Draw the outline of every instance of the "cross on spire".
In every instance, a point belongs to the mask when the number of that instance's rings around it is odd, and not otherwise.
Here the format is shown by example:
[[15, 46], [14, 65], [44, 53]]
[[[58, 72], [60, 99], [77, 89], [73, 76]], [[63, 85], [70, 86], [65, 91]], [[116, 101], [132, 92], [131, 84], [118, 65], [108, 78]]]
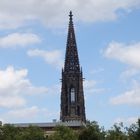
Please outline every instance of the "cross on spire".
[[70, 11], [69, 18], [70, 16], [70, 21], [72, 21], [72, 17], [73, 17], [72, 11]]

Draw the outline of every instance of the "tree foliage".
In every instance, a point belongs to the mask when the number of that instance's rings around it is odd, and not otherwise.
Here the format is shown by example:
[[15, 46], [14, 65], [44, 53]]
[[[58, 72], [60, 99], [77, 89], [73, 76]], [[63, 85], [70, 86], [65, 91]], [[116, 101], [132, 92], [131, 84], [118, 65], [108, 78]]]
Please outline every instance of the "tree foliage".
[[93, 121], [95, 122], [87, 122], [87, 124], [81, 131], [79, 135], [79, 140], [102, 140], [105, 136], [105, 134], [103, 128], [100, 128], [98, 124], [96, 123], [98, 122]]
[[5, 126], [1, 126], [0, 129], [0, 140], [45, 140], [44, 133], [40, 128], [32, 126], [30, 126], [26, 128], [21, 128], [15, 127], [11, 125], [3, 125]]
[[130, 140], [140, 140], [140, 120], [139, 118], [137, 124], [133, 124], [128, 128], [127, 128], [129, 139]]
[[110, 129], [112, 130], [108, 130], [106, 134], [106, 140], [128, 140], [128, 137], [126, 133], [123, 129], [126, 129], [123, 127], [123, 123], [118, 123], [120, 124], [114, 124], [114, 126]]
[[94, 122], [87, 122], [86, 126], [85, 126], [79, 130], [72, 130], [71, 128], [64, 126], [58, 126], [55, 128], [55, 132], [50, 136], [47, 138], [45, 138], [44, 131], [38, 127], [30, 126], [26, 128], [21, 128], [15, 127], [11, 125], [6, 125], [0, 126], [0, 140], [140, 140], [140, 119], [137, 120], [139, 121], [135, 124], [133, 124], [128, 127], [124, 127], [123, 124], [123, 123], [118, 124], [114, 124], [112, 128], [109, 130], [105, 131], [104, 128], [99, 126], [97, 122], [93, 121]]
[[55, 130], [55, 133], [48, 138], [50, 140], [78, 140], [77, 133], [68, 127], [64, 126], [57, 126]]

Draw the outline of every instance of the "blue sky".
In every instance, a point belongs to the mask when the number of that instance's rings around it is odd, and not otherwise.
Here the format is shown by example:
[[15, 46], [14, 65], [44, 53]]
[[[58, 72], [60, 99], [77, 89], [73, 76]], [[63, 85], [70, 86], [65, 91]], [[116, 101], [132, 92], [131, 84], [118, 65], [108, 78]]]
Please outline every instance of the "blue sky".
[[67, 32], [69, 17], [68, 18], [69, 12], [72, 9], [74, 17], [73, 17], [79, 57], [85, 79], [84, 84], [84, 89], [86, 109], [86, 118], [91, 121], [95, 120], [99, 122], [99, 124], [108, 128], [116, 122], [122, 121], [127, 125], [136, 122], [137, 118], [140, 117], [140, 27], [140, 0], [87, 0], [89, 1], [73, 0], [70, 1], [66, 0], [23, 0], [25, 1], [17, 0], [0, 0], [0, 118], [4, 123], [31, 122], [49, 122], [53, 119], [59, 120], [60, 106], [61, 70], [63, 66], [66, 46]]

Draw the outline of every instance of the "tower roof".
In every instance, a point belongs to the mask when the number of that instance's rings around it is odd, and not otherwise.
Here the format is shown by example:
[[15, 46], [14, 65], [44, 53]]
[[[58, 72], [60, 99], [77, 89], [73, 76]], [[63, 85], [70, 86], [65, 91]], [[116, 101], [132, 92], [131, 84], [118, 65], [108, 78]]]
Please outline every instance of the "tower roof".
[[76, 40], [75, 35], [73, 23], [73, 18], [72, 11], [70, 11], [69, 18], [69, 25], [68, 29], [67, 44], [66, 51], [65, 62], [64, 71], [67, 72], [71, 72], [71, 71], [75, 72], [79, 72], [80, 70], [80, 68], [78, 54]]

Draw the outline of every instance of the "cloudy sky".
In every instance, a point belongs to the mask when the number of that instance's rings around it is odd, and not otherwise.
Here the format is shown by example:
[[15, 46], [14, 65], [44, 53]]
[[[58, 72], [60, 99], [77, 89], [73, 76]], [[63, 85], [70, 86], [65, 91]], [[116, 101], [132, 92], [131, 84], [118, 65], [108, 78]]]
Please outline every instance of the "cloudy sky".
[[94, 120], [98, 121], [100, 125], [104, 125], [107, 129], [116, 122], [122, 121], [128, 124], [135, 122], [140, 115], [140, 0], [54, 0], [0, 0], [0, 120], [4, 122], [14, 123], [21, 122], [47, 122], [53, 119], [59, 120], [60, 106], [61, 69], [63, 66], [66, 46], [67, 32], [69, 17], [69, 11], [72, 10], [74, 15], [74, 20], [75, 30], [80, 61], [85, 79], [84, 84], [84, 89], [86, 108], [86, 115], [87, 119], [92, 121]]

